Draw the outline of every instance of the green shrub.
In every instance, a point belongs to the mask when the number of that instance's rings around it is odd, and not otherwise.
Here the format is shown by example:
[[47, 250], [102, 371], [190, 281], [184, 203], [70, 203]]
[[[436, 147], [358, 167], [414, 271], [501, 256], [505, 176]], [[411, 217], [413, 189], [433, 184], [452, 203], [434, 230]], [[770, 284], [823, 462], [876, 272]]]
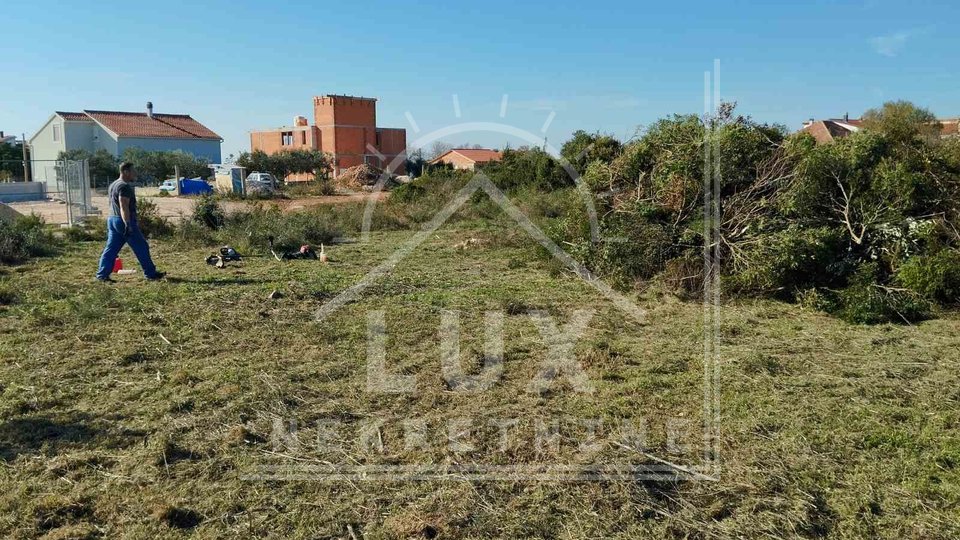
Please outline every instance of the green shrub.
[[830, 289], [814, 287], [797, 291], [796, 296], [796, 300], [798, 304], [807, 309], [829, 313], [833, 313], [837, 312], [840, 306], [837, 292]]
[[898, 269], [895, 280], [898, 284], [910, 289], [927, 299], [944, 304], [954, 304], [960, 301], [960, 251], [951, 249], [945, 249], [933, 255], [917, 256], [910, 259]]
[[830, 227], [804, 228], [792, 225], [784, 230], [764, 235], [744, 249], [740, 268], [734, 269], [730, 280], [731, 288], [740, 292], [751, 294], [763, 293], [773, 294], [792, 299], [797, 291], [813, 287], [840, 285], [850, 270], [850, 263], [846, 256], [843, 232]]
[[100, 217], [90, 216], [82, 224], [71, 227], [64, 230], [65, 238], [69, 241], [74, 242], [103, 241], [107, 238], [107, 232], [106, 221]]
[[327, 171], [319, 171], [315, 173], [313, 182], [317, 187], [319, 195], [324, 196], [332, 196], [337, 194], [336, 185], [326, 172]]
[[91, 241], [93, 238], [83, 225], [75, 225], [64, 230], [64, 234], [66, 239], [71, 242], [78, 242]]
[[253, 209], [230, 213], [218, 236], [223, 243], [231, 245], [243, 251], [266, 250], [269, 236], [274, 236], [276, 248], [283, 250], [293, 250], [304, 244], [318, 245], [322, 243], [330, 244], [333, 239], [342, 235], [342, 231], [335, 219], [330, 219], [336, 214], [325, 208], [314, 209], [283, 214], [277, 207], [264, 208], [256, 205]]
[[205, 225], [193, 220], [184, 220], [175, 228], [173, 236], [174, 241], [178, 244], [185, 247], [205, 246], [214, 245], [218, 243], [214, 235], [215, 233]]
[[409, 203], [422, 197], [426, 194], [426, 189], [415, 182], [412, 182], [398, 186], [390, 192], [390, 198], [394, 203], [401, 204]]
[[162, 190], [158, 192], [156, 196], [161, 198], [165, 198], [170, 197], [170, 195], [168, 191]]
[[641, 280], [646, 280], [663, 271], [668, 261], [680, 255], [681, 251], [676, 241], [676, 231], [672, 225], [659, 223], [640, 216], [616, 213], [602, 221], [602, 241], [594, 250], [592, 266], [602, 275], [612, 278], [618, 286], [628, 287]]
[[0, 263], [11, 264], [22, 262], [30, 257], [51, 255], [56, 253], [57, 243], [53, 236], [44, 226], [44, 222], [40, 216], [32, 215], [19, 217], [11, 223], [0, 219]]
[[901, 323], [913, 323], [931, 317], [931, 304], [914, 291], [888, 287], [878, 284], [880, 273], [877, 263], [866, 263], [861, 266], [851, 278], [849, 286], [841, 291], [838, 296], [838, 310], [836, 314], [848, 322], [860, 324], [875, 324], [888, 322]]
[[145, 236], [150, 237], [163, 237], [171, 235], [173, 231], [173, 227], [167, 218], [160, 215], [158, 206], [148, 199], [144, 199], [137, 201], [137, 220], [139, 227]]
[[198, 197], [194, 204], [192, 219], [196, 222], [214, 230], [221, 228], [224, 224], [226, 216], [225, 212], [216, 195], [212, 194], [205, 194]]

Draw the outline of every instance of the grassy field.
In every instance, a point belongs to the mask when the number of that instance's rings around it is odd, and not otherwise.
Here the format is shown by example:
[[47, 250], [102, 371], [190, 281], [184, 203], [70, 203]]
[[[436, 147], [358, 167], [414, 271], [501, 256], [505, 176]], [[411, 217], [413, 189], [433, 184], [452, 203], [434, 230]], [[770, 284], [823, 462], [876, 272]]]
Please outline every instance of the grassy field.
[[[619, 477], [559, 481], [530, 471], [591, 470], [590, 466], [704, 465], [704, 309], [651, 289], [634, 298], [648, 313], [644, 323], [633, 321], [578, 278], [539, 257], [531, 241], [514, 228], [460, 223], [442, 229], [355, 300], [319, 323], [315, 311], [391, 255], [413, 231], [376, 232], [369, 243], [346, 243], [330, 248], [330, 264], [255, 257], [220, 271], [203, 263], [209, 249], [186, 250], [155, 241], [155, 259], [171, 274], [167, 282], [145, 283], [140, 276], [120, 276], [113, 286], [92, 281], [99, 242], [75, 244], [61, 256], [0, 269], [0, 536], [12, 538], [218, 538], [957, 538], [960, 532], [960, 318], [952, 314], [915, 326], [854, 326], [795, 306], [765, 301], [725, 302], [719, 323], [719, 416], [715, 479]], [[484, 318], [487, 311], [504, 313], [503, 378], [487, 390], [459, 393], [444, 383], [438, 330], [445, 314], [460, 313], [461, 357], [475, 373], [484, 362]], [[559, 328], [584, 309], [594, 313], [574, 352], [594, 391], [578, 393], [561, 373], [545, 393], [527, 391], [549, 351], [530, 313], [547, 313]], [[415, 380], [415, 392], [393, 394], [370, 391], [367, 385], [368, 317], [371, 310], [385, 313], [388, 365]], [[645, 427], [642, 450], [620, 443], [628, 425]], [[298, 427], [298, 447], [276, 430], [293, 420]], [[514, 420], [506, 445], [492, 421]], [[499, 470], [495, 478], [470, 478], [473, 470]], [[372, 473], [402, 466], [398, 477]], [[403, 476], [407, 470], [431, 471], [433, 475]], [[264, 471], [286, 471], [264, 479]]]

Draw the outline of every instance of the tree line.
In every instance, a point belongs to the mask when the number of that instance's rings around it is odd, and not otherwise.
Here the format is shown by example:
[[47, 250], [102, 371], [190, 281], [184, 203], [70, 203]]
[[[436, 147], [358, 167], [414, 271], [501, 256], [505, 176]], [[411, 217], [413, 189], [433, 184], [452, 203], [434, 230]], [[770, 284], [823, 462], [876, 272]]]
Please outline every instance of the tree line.
[[[547, 213], [546, 232], [594, 271], [626, 289], [655, 281], [683, 294], [698, 295], [708, 278], [705, 267], [721, 273], [725, 290], [731, 294], [769, 296], [796, 302], [858, 323], [911, 322], [933, 316], [937, 310], [960, 302], [960, 137], [942, 139], [936, 117], [927, 110], [903, 101], [887, 103], [862, 115], [862, 129], [828, 144], [818, 144], [811, 136], [737, 114], [735, 104], [725, 104], [712, 116], [674, 115], [657, 121], [626, 143], [608, 135], [577, 132], [562, 147], [559, 160], [538, 148], [506, 149], [502, 160], [484, 165], [482, 171], [503, 189], [541, 199], [574, 190], [575, 177], [592, 194], [599, 219], [600, 241], [592, 240], [586, 211], [578, 197], [555, 198], [571, 202]], [[709, 247], [710, 259], [704, 264], [704, 246]], [[704, 200], [716, 206], [705, 213]], [[705, 152], [712, 156], [705, 169]], [[440, 171], [428, 174], [459, 174]]]

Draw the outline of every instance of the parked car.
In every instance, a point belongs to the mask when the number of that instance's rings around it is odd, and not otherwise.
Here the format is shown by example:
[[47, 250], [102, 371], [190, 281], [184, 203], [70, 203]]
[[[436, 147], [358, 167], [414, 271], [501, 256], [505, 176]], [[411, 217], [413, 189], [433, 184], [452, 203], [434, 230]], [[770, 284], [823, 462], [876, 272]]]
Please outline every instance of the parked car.
[[278, 189], [279, 183], [273, 175], [268, 173], [263, 173], [255, 172], [249, 174], [246, 179], [247, 192], [272, 192]]

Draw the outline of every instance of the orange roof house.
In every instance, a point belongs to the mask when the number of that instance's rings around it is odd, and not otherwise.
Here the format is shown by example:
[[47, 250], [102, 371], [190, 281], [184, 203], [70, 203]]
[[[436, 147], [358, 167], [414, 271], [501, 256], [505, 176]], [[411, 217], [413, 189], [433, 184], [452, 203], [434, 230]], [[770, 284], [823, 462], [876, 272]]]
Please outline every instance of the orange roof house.
[[443, 164], [452, 165], [454, 169], [465, 170], [475, 170], [476, 165], [494, 161], [500, 161], [502, 158], [502, 152], [489, 149], [452, 149], [428, 162], [432, 165]]
[[[102, 149], [118, 157], [128, 148], [139, 148], [149, 151], [181, 151], [214, 163], [221, 162], [221, 147], [222, 137], [187, 114], [163, 114], [154, 112], [152, 103], [148, 102], [144, 112], [89, 110], [78, 112], [56, 111], [28, 142], [34, 160], [42, 162], [54, 162], [62, 152], [74, 150], [85, 150], [92, 153]], [[35, 180], [46, 181], [55, 176], [55, 167], [38, 165], [34, 172]]]
[[856, 132], [861, 128], [862, 122], [858, 119], [851, 119], [846, 115], [841, 119], [836, 119], [818, 120], [812, 119], [804, 124], [802, 131], [808, 133], [814, 137], [818, 143], [828, 143]]
[[[393, 174], [404, 174], [406, 170], [406, 130], [402, 128], [383, 128], [376, 125], [376, 98], [372, 98], [338, 95], [326, 95], [313, 97], [314, 124], [310, 125], [304, 116], [296, 116], [292, 126], [250, 132], [252, 152], [259, 150], [268, 154], [297, 149], [307, 149], [318, 150], [330, 154], [333, 161], [333, 172], [335, 178], [345, 169], [363, 164], [371, 165], [379, 169], [390, 168]], [[287, 180], [303, 180], [312, 178], [308, 175], [291, 175]]]
[[[843, 119], [811, 120], [805, 122], [801, 131], [808, 133], [814, 137], [818, 143], [827, 143], [847, 136], [860, 130], [863, 124], [862, 119], [851, 119], [845, 115]], [[939, 119], [942, 138], [958, 136], [958, 123], [960, 119]]]

